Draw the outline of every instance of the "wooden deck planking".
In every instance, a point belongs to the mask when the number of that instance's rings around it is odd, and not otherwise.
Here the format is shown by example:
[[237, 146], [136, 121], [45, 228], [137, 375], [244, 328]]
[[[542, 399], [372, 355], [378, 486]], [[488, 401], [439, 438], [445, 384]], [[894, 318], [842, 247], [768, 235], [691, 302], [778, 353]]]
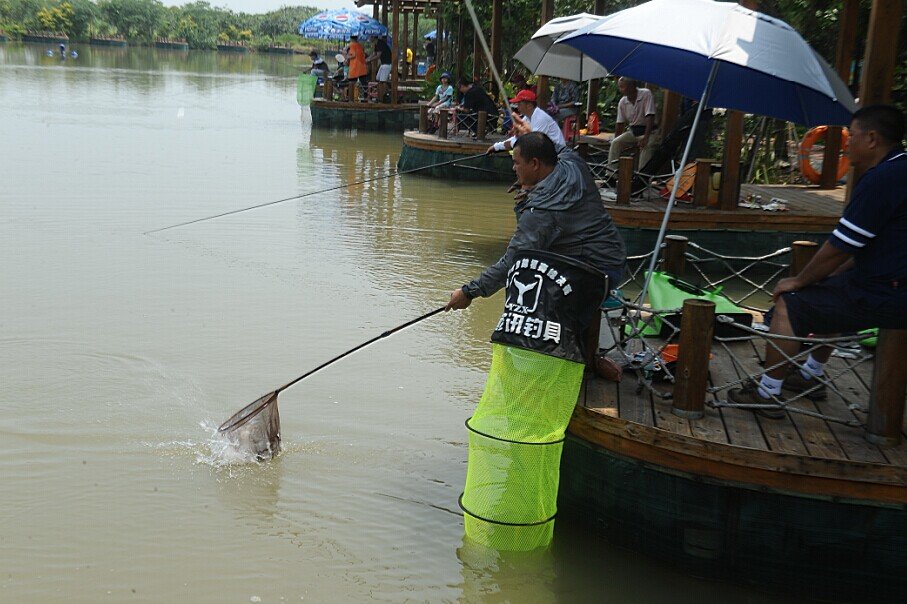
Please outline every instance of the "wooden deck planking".
[[729, 443], [729, 439], [726, 427], [719, 411], [712, 407], [706, 405], [703, 418], [697, 419], [690, 419], [689, 423], [693, 436], [703, 440], [725, 444]]
[[[767, 203], [773, 198], [786, 200], [789, 210], [781, 214], [804, 212], [812, 214], [840, 216], [844, 209], [845, 187], [838, 187], [834, 189], [821, 189], [817, 186], [789, 185], [766, 185], [744, 184], [741, 187], [741, 196], [745, 198], [748, 194], [761, 195], [763, 203]], [[772, 213], [762, 210], [750, 210], [751, 212]], [[745, 208], [737, 208], [741, 210], [748, 210]]]
[[619, 417], [618, 398], [616, 384], [599, 379], [588, 379], [585, 391], [585, 406], [610, 417]]
[[[808, 450], [796, 426], [788, 413], [783, 419], [772, 419], [753, 414], [771, 451], [808, 455]], [[758, 352], [751, 345], [744, 343], [730, 345], [737, 356], [749, 367], [754, 369], [760, 367], [761, 359]]]
[[675, 434], [692, 437], [693, 433], [690, 424], [690, 420], [675, 415], [672, 411], [672, 405], [670, 400], [663, 400], [650, 394], [652, 401], [653, 414], [655, 419], [655, 427], [660, 429], [669, 431]]
[[[771, 450], [753, 413], [747, 410], [721, 407], [719, 411], [725, 426], [729, 444], [765, 450]], [[710, 386], [727, 383], [739, 379], [729, 359], [724, 358], [724, 350], [716, 347], [714, 355], [717, 357], [710, 362], [709, 381]], [[727, 399], [727, 390], [723, 390], [712, 395], [715, 400]]]
[[[848, 407], [849, 403], [857, 402], [865, 404], [868, 399], [868, 391], [854, 371], [847, 371], [832, 381], [847, 399], [843, 399], [829, 388], [826, 401], [819, 401], [814, 404], [823, 414], [843, 420], [857, 420], [865, 423], [866, 414], [855, 412]], [[879, 448], [865, 440], [865, 429], [847, 426], [833, 422], [827, 422], [842, 448], [851, 460], [875, 463], [887, 463], [887, 458]], [[852, 361], [831, 356], [826, 368], [827, 375], [833, 375], [845, 369]], [[872, 362], [864, 362], [857, 369], [871, 370]]]
[[[654, 397], [645, 389], [638, 393], [636, 376], [627, 372], [619, 384], [591, 378], [584, 386], [584, 400], [587, 407], [605, 415], [698, 441], [775, 453], [830, 460], [834, 463], [858, 462], [907, 468], [907, 440], [897, 447], [882, 450], [865, 440], [865, 429], [798, 413], [788, 413], [784, 419], [772, 420], [742, 409], [706, 407], [705, 417], [699, 420], [690, 420], [673, 415], [670, 401]], [[792, 406], [846, 420], [853, 418], [865, 423], [866, 412], [851, 410], [842, 398], [830, 391], [828, 400], [816, 403], [800, 398]], [[850, 401], [869, 402], [865, 387], [870, 379], [873, 364], [869, 362], [860, 365], [858, 372], [848, 372], [835, 378], [835, 384]], [[710, 383], [722, 384], [739, 379], [731, 361], [721, 347], [715, 346], [715, 357], [710, 364]], [[759, 372], [759, 352], [748, 343], [734, 343], [731, 348], [748, 373], [754, 374]], [[827, 370], [833, 375], [844, 367], [844, 359], [833, 357]], [[660, 384], [661, 390], [670, 390], [670, 384]], [[725, 390], [718, 393], [720, 399], [726, 399]]]
[[625, 373], [619, 385], [618, 389], [620, 404], [620, 418], [646, 426], [655, 427], [655, 422], [651, 397], [647, 389], [637, 393], [638, 382], [635, 375], [630, 373]]

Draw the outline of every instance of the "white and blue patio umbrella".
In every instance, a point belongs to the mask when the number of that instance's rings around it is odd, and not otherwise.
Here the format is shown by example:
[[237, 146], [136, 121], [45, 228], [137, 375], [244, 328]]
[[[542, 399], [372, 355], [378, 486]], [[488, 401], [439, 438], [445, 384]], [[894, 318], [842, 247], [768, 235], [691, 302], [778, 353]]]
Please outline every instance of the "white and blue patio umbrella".
[[349, 40], [351, 35], [358, 35], [361, 40], [387, 35], [388, 30], [382, 23], [363, 13], [347, 9], [334, 9], [321, 12], [302, 22], [299, 27], [299, 34], [304, 37], [312, 39], [333, 40]]
[[423, 36], [424, 39], [429, 40], [433, 40], [437, 38], [437, 30], [432, 30]]
[[[638, 6], [617, 12], [561, 38], [555, 43], [571, 46], [590, 56], [612, 73], [650, 82], [692, 98], [700, 98], [700, 103], [674, 184], [656, 244], [656, 251], [661, 245], [675, 199], [681, 172], [688, 159], [691, 142], [704, 106], [721, 107], [778, 118], [810, 126], [847, 124], [856, 108], [853, 98], [833, 69], [810, 47], [796, 31], [784, 22], [733, 3], [704, 0], [653, 0]], [[658, 254], [654, 254], [649, 272], [650, 277]], [[649, 280], [648, 276], [640, 298], [645, 296]]]
[[599, 63], [575, 48], [566, 44], [560, 45], [554, 44], [559, 38], [589, 25], [600, 21], [603, 17], [586, 13], [556, 18], [544, 24], [520, 50], [513, 56], [528, 68], [533, 74], [563, 78], [580, 82], [608, 76], [608, 71]]

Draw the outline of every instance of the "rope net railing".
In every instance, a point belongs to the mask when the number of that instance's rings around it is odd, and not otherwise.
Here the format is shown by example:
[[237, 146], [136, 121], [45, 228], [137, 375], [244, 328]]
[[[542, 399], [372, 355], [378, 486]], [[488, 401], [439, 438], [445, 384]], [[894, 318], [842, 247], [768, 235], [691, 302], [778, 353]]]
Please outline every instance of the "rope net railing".
[[[710, 370], [706, 404], [715, 409], [727, 408], [780, 411], [809, 416], [854, 427], [864, 426], [870, 387], [859, 372], [874, 356], [858, 344], [866, 335], [852, 334], [829, 337], [796, 337], [769, 333], [767, 325], [747, 325], [726, 314], [717, 313], [710, 362], [723, 362], [733, 368], [734, 378], [719, 378], [720, 372]], [[675, 366], [679, 344], [683, 308], [653, 308], [617, 295], [610, 305], [603, 328], [607, 327], [612, 345], [601, 350], [626, 372], [637, 376], [637, 394], [645, 390], [661, 400], [672, 400]], [[758, 313], [766, 311], [751, 299], [760, 293], [770, 300], [772, 286], [790, 269], [786, 257], [792, 252], [789, 246], [761, 256], [732, 256], [718, 253], [688, 241], [686, 263], [702, 282], [744, 309]], [[785, 365], [792, 371], [804, 370], [804, 362], [811, 351], [824, 346], [833, 348], [824, 376], [815, 376], [816, 384], [805, 391], [772, 395], [762, 404], [738, 404], [730, 400], [727, 394], [731, 389], [758, 383], [763, 375]], [[621, 288], [633, 285], [641, 286], [653, 253], [629, 257]], [[850, 415], [822, 413], [813, 398], [823, 389], [830, 395], [839, 396]], [[800, 353], [787, 355], [778, 343], [786, 340], [800, 343]], [[767, 367], [763, 350], [776, 350], [783, 360]], [[841, 386], [843, 381], [858, 386], [857, 390]]]
[[[651, 251], [640, 255], [628, 256], [624, 270], [624, 280], [618, 284], [618, 289], [623, 289], [632, 284], [641, 289], [651, 258], [655, 252]], [[659, 258], [656, 265], [656, 270], [662, 265], [663, 259]]]
[[719, 253], [690, 241], [687, 246], [694, 251], [687, 251], [685, 255], [687, 264], [691, 267], [704, 286], [715, 289], [720, 287], [723, 295], [739, 306], [751, 310], [764, 311], [768, 309], [744, 303], [760, 293], [768, 297], [772, 295], [772, 289], [779, 278], [789, 270], [791, 263], [780, 261], [783, 257], [791, 255], [792, 247], [786, 247], [761, 256], [732, 256]]
[[[738, 323], [726, 315], [717, 315], [716, 320], [720, 323], [740, 332], [739, 336], [713, 338], [720, 348], [730, 360], [738, 379], [707, 387], [707, 391], [715, 396], [714, 400], [709, 402], [710, 406], [731, 408], [780, 410], [807, 415], [855, 427], [862, 427], [864, 423], [855, 419], [846, 419], [791, 405], [818, 393], [823, 387], [840, 397], [850, 411], [869, 412], [865, 404], [852, 400], [852, 395], [844, 391], [837, 382], [849, 374], [857, 375], [857, 368], [872, 359], [873, 355], [860, 348], [858, 343], [862, 336], [856, 334], [833, 337], [810, 337], [804, 338], [763, 332]], [[833, 357], [839, 359], [843, 367], [835, 368], [832, 363], [827, 364], [828, 372], [820, 376], [812, 374], [817, 383], [808, 389], [785, 398], [771, 394], [764, 405], [751, 405], [734, 403], [727, 399], [721, 399], [718, 395], [735, 387], [742, 386], [749, 382], [758, 382], [761, 376], [786, 364], [794, 370], [803, 370], [805, 359], [818, 346], [831, 346]], [[751, 345], [760, 365], [758, 370], [749, 369], [730, 345], [736, 342], [746, 342]], [[781, 362], [765, 367], [765, 360], [753, 340], [763, 340], [766, 346], [778, 352], [782, 358]], [[777, 343], [784, 340], [800, 342], [800, 352], [791, 357]], [[858, 383], [869, 393], [869, 386], [861, 379], [856, 379]]]

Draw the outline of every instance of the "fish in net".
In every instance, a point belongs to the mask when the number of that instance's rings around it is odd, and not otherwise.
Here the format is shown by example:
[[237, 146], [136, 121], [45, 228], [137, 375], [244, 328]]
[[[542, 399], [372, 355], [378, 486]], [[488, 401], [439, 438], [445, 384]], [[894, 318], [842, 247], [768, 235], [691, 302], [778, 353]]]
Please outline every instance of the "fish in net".
[[248, 405], [232, 416], [218, 428], [218, 432], [237, 453], [251, 456], [260, 461], [271, 459], [279, 453], [281, 448], [280, 420], [277, 400], [279, 391], [273, 391]]

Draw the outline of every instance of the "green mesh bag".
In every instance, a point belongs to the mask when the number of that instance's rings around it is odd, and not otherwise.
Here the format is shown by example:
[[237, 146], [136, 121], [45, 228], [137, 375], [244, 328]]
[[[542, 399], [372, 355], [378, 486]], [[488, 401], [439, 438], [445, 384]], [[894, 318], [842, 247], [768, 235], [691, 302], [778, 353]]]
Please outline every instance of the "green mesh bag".
[[297, 87], [297, 101], [300, 106], [309, 106], [314, 95], [317, 85], [317, 76], [306, 74], [301, 74], [298, 76]]
[[465, 489], [460, 499], [467, 536], [476, 542], [502, 551], [526, 551], [548, 545], [552, 539], [559, 481], [559, 470], [564, 434], [579, 394], [584, 368], [583, 364], [511, 346], [493, 344], [492, 364], [483, 394], [475, 414], [467, 422], [469, 433], [469, 456]]

